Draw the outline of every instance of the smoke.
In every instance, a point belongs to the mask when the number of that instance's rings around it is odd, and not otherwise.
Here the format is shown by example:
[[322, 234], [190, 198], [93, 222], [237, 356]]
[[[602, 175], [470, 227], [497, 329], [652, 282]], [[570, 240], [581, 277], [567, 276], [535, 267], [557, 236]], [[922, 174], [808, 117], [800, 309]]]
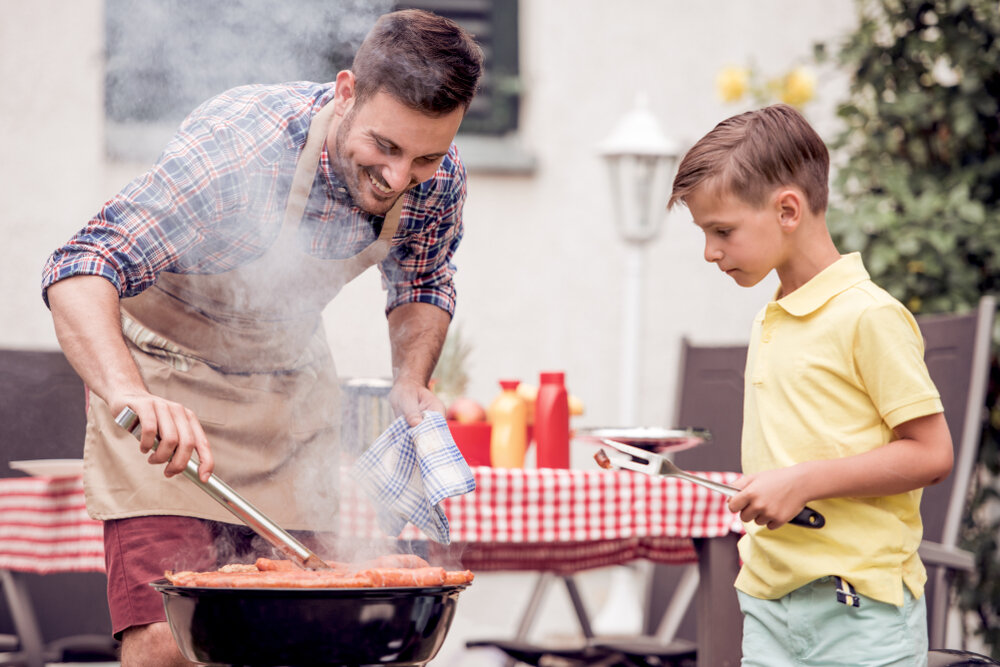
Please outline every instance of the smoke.
[[[199, 0], [106, 0], [106, 113], [111, 124], [177, 126], [185, 116], [206, 99], [238, 85], [306, 80], [320, 82], [332, 81], [339, 70], [349, 68], [355, 51], [378, 17], [393, 8], [390, 0], [229, 0], [220, 3]], [[335, 525], [340, 506], [339, 467], [350, 463], [350, 458], [334, 456], [317, 460], [303, 472], [295, 489], [288, 491], [314, 512], [315, 525]], [[391, 411], [383, 398], [388, 387], [377, 385], [346, 393], [346, 435], [341, 445], [351, 455], [372, 442], [391, 421]], [[269, 264], [275, 271], [261, 276], [262, 284], [233, 285], [231, 304], [253, 316], [252, 305], [273, 286], [293, 283], [300, 266], [299, 248], [287, 248], [292, 253], [285, 261]], [[262, 540], [251, 536], [241, 526], [221, 530], [213, 537], [220, 563], [252, 561], [257, 555], [277, 556], [273, 548]], [[342, 534], [336, 540], [313, 542], [319, 555], [357, 562], [401, 548], [394, 539], [352, 540]], [[307, 289], [298, 294], [283, 293], [267, 305], [268, 313], [293, 313], [313, 306]], [[275, 186], [270, 182], [250, 183], [248, 189], [263, 195]], [[261, 217], [281, 216], [282, 211], [260, 209], [250, 213]], [[410, 75], [421, 79], [426, 74], [414, 69]], [[227, 479], [239, 489], [239, 476]]]
[[179, 121], [203, 100], [234, 86], [255, 83], [276, 83], [298, 80], [331, 81], [339, 70], [349, 67], [355, 51], [379, 15], [392, 9], [390, 0], [240, 0], [207, 3], [202, 0], [106, 0], [106, 110], [111, 121]]

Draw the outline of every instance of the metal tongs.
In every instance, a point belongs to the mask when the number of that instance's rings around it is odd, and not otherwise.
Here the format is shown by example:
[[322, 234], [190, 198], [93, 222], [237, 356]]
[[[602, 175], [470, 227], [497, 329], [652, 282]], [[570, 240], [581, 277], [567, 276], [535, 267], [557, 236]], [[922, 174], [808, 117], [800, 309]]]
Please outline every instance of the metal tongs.
[[[192, 457], [188, 462], [183, 474], [199, 488], [225, 507], [258, 534], [289, 557], [292, 561], [304, 569], [316, 570], [333, 568], [314, 553], [241, 496], [228, 485], [213, 474], [209, 478], [207, 482], [202, 482], [198, 475], [198, 462]], [[115, 419], [116, 423], [130, 432], [137, 438], [141, 438], [141, 427], [137, 414], [127, 406]], [[153, 445], [154, 451], [160, 442], [158, 436]]]
[[[594, 457], [598, 464], [605, 468], [615, 467], [657, 476], [671, 476], [680, 478], [730, 497], [739, 492], [737, 488], [689, 473], [681, 469], [666, 457], [643, 449], [605, 438], [600, 441], [614, 450], [610, 455], [602, 449], [597, 452]], [[826, 524], [823, 515], [806, 506], [800, 513], [790, 520], [791, 524], [812, 528], [821, 528]]]

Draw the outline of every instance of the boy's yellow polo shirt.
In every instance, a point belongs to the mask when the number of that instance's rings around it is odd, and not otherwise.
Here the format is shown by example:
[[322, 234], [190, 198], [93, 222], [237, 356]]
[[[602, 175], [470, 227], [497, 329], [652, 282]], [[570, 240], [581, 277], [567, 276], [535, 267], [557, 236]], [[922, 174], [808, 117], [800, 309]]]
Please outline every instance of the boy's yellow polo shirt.
[[[895, 439], [891, 429], [909, 420], [944, 411], [923, 359], [923, 340], [913, 316], [898, 301], [871, 281], [858, 253], [846, 255], [786, 297], [770, 303], [755, 317], [746, 367], [742, 462], [746, 474], [783, 467], [804, 461], [844, 457], [869, 451]], [[774, 599], [827, 574], [842, 576], [868, 597], [902, 606], [904, 582], [916, 598], [922, 595], [926, 572], [916, 553], [923, 534], [919, 508], [921, 490], [891, 496], [819, 500], [808, 503], [827, 518], [823, 529], [811, 529], [787, 524], [774, 531], [750, 522], [739, 546], [743, 563], [735, 587], [754, 597]]]

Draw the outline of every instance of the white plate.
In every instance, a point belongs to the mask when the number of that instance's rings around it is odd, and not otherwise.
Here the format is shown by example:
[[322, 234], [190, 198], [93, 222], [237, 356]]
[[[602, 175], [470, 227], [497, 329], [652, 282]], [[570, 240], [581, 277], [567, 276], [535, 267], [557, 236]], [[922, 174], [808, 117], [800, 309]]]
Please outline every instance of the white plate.
[[32, 460], [10, 461], [9, 466], [13, 469], [22, 471], [34, 476], [61, 477], [71, 477], [83, 474], [83, 459], [41, 459], [39, 460]]
[[591, 427], [577, 429], [575, 433], [576, 437], [599, 444], [601, 440], [605, 438], [658, 453], [678, 451], [697, 446], [712, 439], [710, 432], [704, 429], [689, 428], [675, 429], [669, 429], [656, 427]]

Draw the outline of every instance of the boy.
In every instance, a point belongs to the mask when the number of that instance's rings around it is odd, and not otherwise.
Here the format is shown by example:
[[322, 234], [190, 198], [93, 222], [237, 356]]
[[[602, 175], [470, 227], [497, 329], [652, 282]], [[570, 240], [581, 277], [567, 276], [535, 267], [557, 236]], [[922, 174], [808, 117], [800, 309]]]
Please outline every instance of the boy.
[[[746, 367], [741, 490], [728, 504], [746, 523], [747, 533], [739, 542], [742, 567], [735, 583], [744, 617], [743, 664], [776, 667], [787, 665], [925, 665], [927, 658], [926, 608], [922, 596], [926, 573], [917, 553], [922, 533], [919, 505], [922, 487], [941, 481], [952, 470], [952, 445], [940, 398], [923, 362], [923, 341], [913, 316], [895, 299], [871, 281], [858, 253], [840, 256], [825, 225], [829, 155], [821, 139], [798, 112], [786, 105], [776, 105], [723, 120], [688, 152], [680, 164], [669, 206], [683, 202], [705, 235], [705, 257], [742, 286], [754, 286], [774, 269], [781, 282], [774, 299], [755, 317]], [[816, 530], [785, 524], [808, 503], [827, 518], [825, 527]]]

